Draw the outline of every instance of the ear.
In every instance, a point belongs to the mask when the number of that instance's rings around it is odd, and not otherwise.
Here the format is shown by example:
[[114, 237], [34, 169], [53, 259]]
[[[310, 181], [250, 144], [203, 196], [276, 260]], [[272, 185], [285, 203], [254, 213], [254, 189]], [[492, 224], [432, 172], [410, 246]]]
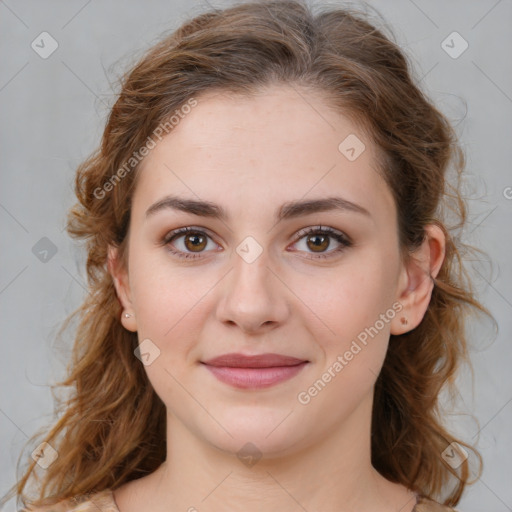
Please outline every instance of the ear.
[[116, 292], [123, 309], [121, 316], [121, 323], [126, 329], [132, 332], [137, 332], [137, 327], [135, 313], [132, 302], [127, 269], [121, 260], [117, 248], [109, 245], [107, 261], [107, 268], [113, 279]]
[[434, 284], [433, 280], [440, 271], [445, 256], [446, 236], [442, 228], [436, 224], [430, 224], [425, 227], [426, 236], [421, 246], [412, 253], [410, 259], [403, 267], [400, 274], [397, 300], [402, 304], [403, 308], [394, 318], [391, 323], [391, 334], [396, 335], [402, 334], [417, 327], [421, 322], [429, 305]]

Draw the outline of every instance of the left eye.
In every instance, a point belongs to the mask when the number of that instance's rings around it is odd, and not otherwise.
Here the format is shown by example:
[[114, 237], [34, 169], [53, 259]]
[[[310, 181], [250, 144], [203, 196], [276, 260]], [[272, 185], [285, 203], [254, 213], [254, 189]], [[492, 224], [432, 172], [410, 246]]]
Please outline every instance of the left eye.
[[[321, 226], [316, 228], [308, 228], [300, 232], [297, 244], [304, 240], [303, 247], [310, 249], [316, 255], [307, 257], [311, 258], [325, 258], [340, 252], [346, 248], [351, 246], [352, 242], [343, 234], [331, 228], [322, 228]], [[331, 245], [331, 239], [334, 239], [339, 245], [334, 249], [328, 252], [327, 250]]]

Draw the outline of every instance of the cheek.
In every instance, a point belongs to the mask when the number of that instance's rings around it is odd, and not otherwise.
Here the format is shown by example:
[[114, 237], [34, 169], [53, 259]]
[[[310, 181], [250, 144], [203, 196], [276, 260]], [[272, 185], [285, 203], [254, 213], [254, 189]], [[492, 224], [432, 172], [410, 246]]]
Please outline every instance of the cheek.
[[[322, 333], [323, 346], [337, 348], [355, 338], [362, 332], [374, 325], [377, 320], [391, 308], [394, 300], [394, 278], [388, 261], [380, 255], [367, 251], [367, 257], [363, 254], [346, 261], [338, 268], [324, 273], [318, 272], [315, 277], [309, 275], [296, 280], [294, 284], [294, 292], [308, 308], [303, 308], [311, 322], [317, 323]], [[379, 331], [389, 332], [389, 322], [385, 322], [385, 326], [378, 324]]]
[[133, 256], [130, 274], [130, 285], [137, 318], [137, 328], [140, 342], [145, 338], [150, 338], [160, 347], [168, 351], [172, 347], [172, 352], [182, 352], [187, 346], [187, 340], [192, 339], [200, 325], [198, 319], [202, 311], [202, 299], [215, 284], [215, 277], [205, 272], [201, 277], [189, 269], [178, 269], [174, 268], [160, 257], [151, 259], [151, 254], [146, 257], [142, 254]]
[[196, 360], [194, 351], [197, 344], [197, 340], [201, 339], [201, 331], [204, 324], [205, 306], [201, 299], [214, 284], [196, 280], [175, 271], [171, 272], [165, 267], [147, 264], [136, 267], [134, 263], [132, 291], [135, 304], [139, 345], [148, 339], [153, 343], [149, 345], [158, 354], [145, 369], [149, 380], [158, 395], [170, 410], [174, 410], [176, 403], [187, 402], [187, 397], [179, 383], [186, 381]]
[[[335, 422], [348, 416], [372, 390], [385, 358], [389, 341], [390, 323], [396, 312], [392, 307], [393, 298], [389, 291], [391, 283], [383, 265], [374, 260], [372, 266], [369, 261], [361, 261], [361, 269], [354, 267], [345, 275], [341, 272], [338, 278], [326, 280], [322, 289], [308, 295], [305, 301], [329, 329], [323, 328], [320, 334], [311, 329], [322, 355], [318, 360], [318, 366], [312, 378], [301, 390], [302, 394], [297, 397], [300, 404], [311, 406], [309, 410], [313, 416], [327, 410], [335, 411], [330, 421]], [[306, 293], [306, 286], [302, 293]]]

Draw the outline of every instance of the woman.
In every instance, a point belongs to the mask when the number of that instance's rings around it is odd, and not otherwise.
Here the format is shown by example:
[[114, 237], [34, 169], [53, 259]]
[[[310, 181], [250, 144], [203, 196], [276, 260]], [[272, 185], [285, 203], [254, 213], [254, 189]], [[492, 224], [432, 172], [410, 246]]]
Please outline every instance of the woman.
[[[251, 2], [197, 16], [151, 49], [126, 77], [105, 129], [100, 149], [78, 169], [76, 181], [77, 204], [69, 214], [68, 233], [87, 241], [90, 293], [81, 309], [70, 376], [61, 384], [76, 390], [62, 408], [62, 416], [33, 454], [33, 461], [15, 489], [28, 510], [132, 511], [303, 510], [390, 512], [453, 510], [481, 457], [443, 427], [438, 402], [439, 391], [450, 385], [460, 362], [467, 356], [463, 314], [474, 309], [485, 311], [472, 294], [459, 260], [462, 245], [442, 214], [449, 208], [465, 224], [465, 205], [457, 190], [449, 194], [448, 170], [454, 168], [457, 181], [465, 163], [450, 124], [415, 85], [401, 49], [357, 13], [339, 9], [314, 13], [303, 3], [294, 1]], [[30, 476], [43, 474], [38, 500], [22, 494]]]

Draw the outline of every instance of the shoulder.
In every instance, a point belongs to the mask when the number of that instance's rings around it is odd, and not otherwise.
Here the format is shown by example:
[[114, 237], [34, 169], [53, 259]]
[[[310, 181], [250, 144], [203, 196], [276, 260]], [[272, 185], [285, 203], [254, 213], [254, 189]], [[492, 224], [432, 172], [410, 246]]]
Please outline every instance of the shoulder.
[[114, 500], [112, 490], [106, 488], [105, 490], [83, 496], [79, 498], [70, 499], [61, 501], [53, 505], [35, 508], [26, 508], [21, 510], [20, 512], [119, 512], [119, 511]]
[[457, 512], [456, 509], [451, 508], [440, 504], [425, 497], [420, 496], [415, 507], [414, 506], [413, 512]]

